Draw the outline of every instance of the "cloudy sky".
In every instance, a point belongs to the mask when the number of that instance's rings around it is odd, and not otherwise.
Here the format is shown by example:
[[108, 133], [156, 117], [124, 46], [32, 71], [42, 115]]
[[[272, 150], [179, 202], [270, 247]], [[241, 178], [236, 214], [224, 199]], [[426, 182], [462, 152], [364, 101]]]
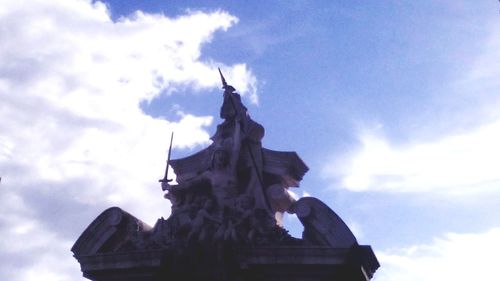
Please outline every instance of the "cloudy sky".
[[[170, 132], [175, 131], [173, 158], [186, 156], [207, 146], [217, 124], [221, 95], [217, 66], [223, 70], [228, 81], [241, 93], [252, 117], [267, 129], [262, 145], [273, 150], [295, 150], [311, 169], [295, 194], [320, 198], [341, 216], [352, 229], [361, 244], [371, 244], [382, 266], [375, 276], [375, 281], [481, 280], [496, 276], [496, 255], [500, 250], [500, 6], [498, 1], [439, 0], [409, 1], [252, 1], [170, 1], [99, 1], [0, 0], [0, 280], [82, 280], [79, 266], [69, 249], [89, 223], [107, 207], [118, 206], [151, 225], [160, 217], [169, 216], [170, 204], [164, 199], [157, 179], [162, 178]], [[297, 237], [303, 231], [295, 218], [286, 217], [286, 227]]]

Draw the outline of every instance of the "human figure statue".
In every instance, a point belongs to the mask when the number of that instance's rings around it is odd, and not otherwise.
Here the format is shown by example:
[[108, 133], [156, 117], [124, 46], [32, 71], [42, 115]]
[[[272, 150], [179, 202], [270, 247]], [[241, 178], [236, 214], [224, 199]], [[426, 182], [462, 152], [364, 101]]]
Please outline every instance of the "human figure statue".
[[194, 203], [200, 198], [211, 198], [214, 204], [214, 211], [209, 214], [221, 222], [215, 231], [214, 239], [218, 241], [251, 241], [270, 234], [277, 223], [274, 213], [288, 210], [293, 201], [285, 195], [288, 187], [296, 187], [308, 168], [294, 152], [280, 152], [263, 148], [261, 141], [264, 135], [264, 128], [250, 117], [239, 95], [232, 86], [228, 85], [221, 73], [224, 94], [219, 116], [224, 120], [217, 127], [215, 134], [211, 138], [213, 142], [209, 147], [182, 159], [167, 160], [167, 168], [170, 164], [177, 176], [177, 184], [171, 185], [165, 175], [161, 188], [168, 193], [164, 196], [172, 202], [172, 220], [181, 225], [191, 225], [198, 207]]
[[265, 238], [274, 230], [276, 226], [276, 222], [274, 218], [267, 211], [263, 209], [258, 208], [254, 210], [253, 214], [250, 218], [250, 228], [251, 230], [248, 235], [248, 239], [251, 241], [255, 241], [257, 237]]
[[256, 228], [252, 227], [253, 222], [252, 222], [255, 210], [255, 199], [251, 196], [247, 195], [243, 195], [240, 199], [238, 204], [237, 209], [240, 213], [238, 221], [236, 225], [245, 231], [244, 235], [244, 239], [251, 241], [255, 235]]
[[211, 190], [211, 194], [215, 201], [220, 217], [223, 217], [226, 209], [230, 209], [234, 207], [234, 203], [238, 195], [238, 181], [236, 172], [237, 164], [241, 142], [241, 134], [240, 123], [238, 119], [234, 119], [232, 134], [223, 138], [219, 138], [215, 144], [215, 149], [212, 155], [211, 164], [210, 168], [199, 175], [176, 185], [171, 185], [167, 182], [162, 182], [162, 188], [168, 191], [167, 198], [175, 197], [175, 194], [181, 194], [200, 185], [204, 182], [209, 183]]
[[207, 222], [211, 223], [221, 224], [221, 221], [217, 218], [211, 215], [210, 212], [213, 206], [213, 203], [211, 199], [206, 199], [203, 205], [203, 208], [199, 209], [191, 223], [191, 230], [187, 237], [187, 241], [191, 241], [197, 236], [197, 240], [201, 242], [206, 240], [208, 235], [208, 231]]
[[241, 145], [241, 134], [240, 123], [238, 119], [234, 119], [234, 130], [232, 136], [219, 140], [219, 143], [215, 145], [217, 147], [213, 155], [212, 164], [212, 168], [207, 173], [207, 175], [210, 179], [212, 189], [212, 193], [222, 213], [229, 208], [233, 208], [234, 204], [239, 192], [238, 187], [238, 181], [236, 168]]
[[221, 72], [221, 77], [224, 90], [224, 99], [220, 111], [220, 117], [224, 119], [224, 122], [218, 126], [215, 135], [211, 138], [216, 143], [219, 139], [223, 139], [235, 129], [231, 125], [235, 119], [239, 119], [241, 124], [241, 129], [242, 133], [241, 140], [241, 145], [238, 164], [238, 168], [249, 176], [244, 184], [243, 182], [245, 194], [255, 198], [255, 204], [257, 208], [261, 208], [272, 214], [272, 210], [265, 196], [265, 187], [263, 181], [263, 163], [261, 139], [264, 137], [264, 127], [251, 119], [246, 108], [241, 101], [241, 97], [232, 86], [227, 84]]

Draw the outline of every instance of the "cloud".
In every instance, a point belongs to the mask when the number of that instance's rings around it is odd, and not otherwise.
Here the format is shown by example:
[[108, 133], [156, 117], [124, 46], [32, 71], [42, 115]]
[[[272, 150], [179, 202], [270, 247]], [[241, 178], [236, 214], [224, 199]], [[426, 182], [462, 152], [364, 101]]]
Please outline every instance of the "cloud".
[[[448, 136], [434, 142], [412, 144], [405, 146], [394, 146], [382, 137], [371, 134], [363, 134], [361, 138], [362, 148], [348, 163], [344, 163], [341, 186], [356, 191], [369, 190], [399, 192], [423, 192], [430, 191], [460, 194], [470, 192], [482, 192], [492, 189], [498, 189], [500, 185], [500, 177], [496, 167], [500, 166], [500, 149], [498, 145], [500, 141], [500, 120], [466, 133]], [[328, 166], [325, 171], [326, 175], [332, 173], [336, 166]]]
[[376, 254], [381, 264], [379, 271], [375, 274], [374, 281], [388, 281], [397, 280], [414, 281], [454, 280], [458, 281], [467, 280], [480, 280], [491, 279], [491, 276], [496, 276], [496, 272], [497, 254], [500, 249], [500, 228], [497, 227], [483, 233], [470, 233], [466, 234], [450, 233], [434, 240], [431, 244], [421, 245], [416, 245], [401, 249], [395, 249], [378, 252]]
[[[73, 280], [80, 275], [78, 263], [72, 258], [69, 250], [73, 243], [62, 235], [45, 226], [44, 221], [40, 221], [24, 217], [18, 214], [14, 216], [10, 213], [2, 212], [3, 217], [0, 221], [0, 233], [2, 240], [0, 243], [2, 268], [0, 275], [3, 280]], [[5, 199], [13, 199], [12, 194], [8, 194]], [[12, 207], [6, 200], [1, 203], [7, 203], [7, 207]], [[13, 222], [6, 222], [5, 219], [17, 220]], [[9, 228], [8, 224], [16, 226], [13, 228]], [[11, 202], [20, 203], [18, 199]], [[60, 227], [69, 227], [66, 225], [60, 225]], [[52, 220], [58, 220], [53, 217]]]
[[178, 148], [195, 148], [209, 143], [209, 133], [205, 130], [213, 121], [212, 116], [196, 116], [187, 112], [177, 112], [181, 119], [175, 122], [147, 115], [140, 108], [141, 102], [148, 101], [162, 94], [174, 94], [179, 86], [197, 91], [221, 87], [216, 66], [222, 66], [227, 77], [234, 77], [240, 92], [257, 102], [255, 78], [245, 64], [225, 65], [211, 60], [201, 61], [201, 47], [211, 41], [215, 32], [219, 30], [225, 31], [237, 22], [237, 18], [223, 11], [203, 12], [191, 11], [175, 18], [141, 12], [113, 21], [104, 3], [91, 1], [40, 1], [3, 1], [0, 5], [0, 62], [0, 133], [0, 190], [1, 211], [0, 226], [0, 247], [2, 268], [0, 275], [1, 280], [72, 280], [79, 276], [78, 265], [69, 252], [69, 248], [86, 226], [105, 208], [116, 204], [151, 225], [159, 217], [169, 215], [169, 204], [163, 198], [157, 180], [162, 176], [170, 132], [175, 129], [176, 134], [174, 146]]

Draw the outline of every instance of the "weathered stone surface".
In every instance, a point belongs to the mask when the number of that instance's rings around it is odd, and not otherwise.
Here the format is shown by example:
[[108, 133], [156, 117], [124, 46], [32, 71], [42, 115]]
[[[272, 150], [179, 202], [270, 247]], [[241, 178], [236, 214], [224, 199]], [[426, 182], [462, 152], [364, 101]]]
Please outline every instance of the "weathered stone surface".
[[[234, 256], [238, 257], [230, 263], [232, 271], [225, 273], [227, 280], [339, 280], [365, 281], [370, 279], [374, 269], [369, 259], [374, 259], [373, 255], [362, 255], [363, 251], [370, 253], [371, 249], [359, 248], [348, 249], [316, 248], [282, 249], [270, 248], [262, 249], [243, 249]], [[83, 257], [79, 258], [85, 277], [94, 280], [218, 280], [223, 280], [223, 273], [217, 274], [217, 266], [213, 265], [210, 271], [216, 271], [211, 275], [207, 274], [208, 269], [200, 270], [205, 265], [200, 265], [186, 257], [178, 257], [175, 262], [170, 251], [146, 251], [109, 254], [105, 254]]]

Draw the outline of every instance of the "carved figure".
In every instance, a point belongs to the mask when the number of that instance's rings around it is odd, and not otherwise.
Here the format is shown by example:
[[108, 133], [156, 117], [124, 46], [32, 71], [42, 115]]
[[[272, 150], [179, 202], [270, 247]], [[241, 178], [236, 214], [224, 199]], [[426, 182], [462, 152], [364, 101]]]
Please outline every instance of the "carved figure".
[[[225, 120], [218, 125], [210, 146], [194, 155], [181, 159], [168, 160], [177, 176], [177, 184], [171, 185], [168, 179], [161, 180], [163, 190], [167, 192], [164, 196], [172, 202], [172, 218], [176, 220], [180, 231], [189, 227], [188, 241], [195, 237], [203, 239], [211, 232], [202, 225], [208, 220], [213, 224], [215, 220], [219, 222], [211, 238], [222, 241], [246, 241], [252, 243], [266, 240], [263, 238], [278, 228], [274, 213], [287, 211], [293, 202], [287, 195], [286, 188], [297, 185], [308, 168], [294, 152], [278, 152], [263, 148], [261, 142], [264, 135], [264, 127], [251, 119], [239, 95], [232, 86], [228, 85], [221, 73], [224, 91], [223, 101], [219, 115]], [[208, 211], [205, 206], [193, 211], [199, 198], [211, 198], [215, 204]]]
[[233, 208], [235, 199], [238, 195], [238, 181], [236, 173], [236, 165], [238, 158], [240, 146], [240, 126], [238, 121], [234, 119], [234, 134], [218, 141], [219, 142], [212, 155], [211, 160], [211, 167], [196, 177], [181, 182], [177, 185], [171, 185], [167, 182], [162, 182], [162, 189], [168, 191], [165, 197], [171, 200], [174, 211], [180, 205], [182, 205], [182, 201], [186, 194], [191, 194], [197, 191], [192, 189], [195, 189], [201, 185], [208, 183], [210, 187], [211, 193], [215, 201], [221, 218], [227, 208]]
[[[251, 119], [234, 88], [227, 84], [221, 72], [224, 92], [220, 115], [224, 120], [217, 128], [210, 146], [188, 157], [170, 160], [173, 135], [172, 134], [164, 177], [160, 181], [164, 196], [172, 205], [172, 213], [168, 219], [159, 219], [153, 229], [117, 207], [111, 208], [102, 213], [85, 231], [72, 248], [76, 258], [82, 258], [82, 268], [90, 268], [86, 273], [90, 275], [95, 273], [94, 269], [103, 266], [123, 266], [122, 257], [128, 255], [133, 266], [124, 268], [135, 274], [138, 265], [143, 272], [144, 265], [159, 264], [145, 270], [171, 274], [166, 279], [179, 280], [244, 280], [259, 277], [262, 270], [272, 272], [268, 277], [262, 275], [262, 280], [276, 279], [276, 270], [267, 266], [279, 264], [279, 269], [296, 265], [307, 266], [300, 260], [312, 253], [317, 253], [311, 260], [311, 271], [325, 271], [327, 263], [316, 264], [319, 258], [323, 261], [326, 253], [328, 264], [330, 260], [355, 262], [348, 269], [362, 268], [355, 278], [371, 275], [378, 266], [376, 259], [357, 255], [367, 250], [358, 246], [356, 239], [345, 223], [327, 206], [318, 199], [309, 197], [296, 200], [287, 192], [289, 188], [298, 186], [308, 168], [295, 152], [281, 152], [263, 148], [261, 141], [264, 135], [264, 127]], [[276, 219], [282, 212], [295, 213], [305, 228], [301, 239], [291, 237]], [[178, 184], [171, 184], [168, 177], [169, 165], [173, 168]], [[112, 263], [106, 259], [116, 252], [120, 255]], [[290, 259], [287, 255], [295, 253], [298, 248], [301, 255]], [[282, 275], [284, 279], [294, 279], [294, 269], [291, 274]], [[248, 259], [241, 261], [241, 255], [247, 255]], [[141, 254], [148, 249], [153, 249], [145, 255]], [[342, 274], [334, 276], [342, 277], [346, 271], [342, 269]], [[103, 276], [109, 276], [107, 267]], [[148, 259], [143, 264], [141, 256]], [[298, 279], [309, 277], [301, 274]], [[357, 262], [362, 260], [364, 268]]]
[[233, 208], [235, 199], [238, 195], [238, 180], [236, 172], [236, 166], [238, 159], [241, 143], [240, 137], [241, 133], [240, 128], [240, 123], [238, 120], [234, 120], [234, 131], [232, 137], [221, 139], [219, 145], [213, 154], [212, 167], [206, 175], [210, 180], [212, 193], [223, 216], [224, 212], [229, 208]]
[[[238, 167], [247, 177], [246, 182], [240, 182], [246, 194], [254, 197], [256, 207], [261, 208], [271, 213], [273, 212], [265, 196], [265, 184], [263, 180], [263, 166], [262, 147], [260, 142], [264, 135], [264, 128], [259, 124], [251, 119], [246, 108], [241, 101], [241, 97], [237, 94], [232, 86], [228, 85], [219, 69], [224, 90], [224, 101], [219, 115], [226, 120], [217, 127], [216, 133], [212, 139], [216, 143], [221, 140], [232, 131], [241, 131], [242, 136], [238, 138], [241, 147], [238, 162]], [[242, 124], [238, 128], [231, 126], [233, 123]]]
[[255, 199], [248, 195], [242, 195], [239, 199], [239, 203], [236, 208], [239, 213], [235, 226], [239, 228], [240, 232], [242, 232], [242, 237], [247, 241], [253, 240], [254, 234], [257, 228], [253, 228], [252, 221], [254, 215], [255, 209]]
[[198, 241], [201, 242], [206, 240], [208, 235], [208, 230], [207, 223], [212, 223], [221, 224], [220, 220], [214, 217], [209, 213], [212, 209], [213, 205], [212, 200], [206, 199], [202, 209], [199, 209], [191, 223], [191, 230], [187, 237], [187, 241], [192, 241], [196, 235]]

